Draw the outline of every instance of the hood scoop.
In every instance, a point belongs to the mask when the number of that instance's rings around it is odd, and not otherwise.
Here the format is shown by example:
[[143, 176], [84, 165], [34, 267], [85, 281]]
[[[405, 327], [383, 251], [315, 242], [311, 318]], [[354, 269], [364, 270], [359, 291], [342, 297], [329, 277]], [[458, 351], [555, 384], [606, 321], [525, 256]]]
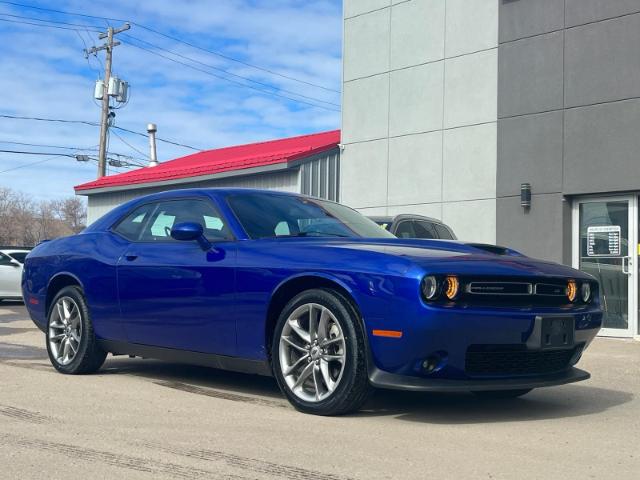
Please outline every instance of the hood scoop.
[[492, 254], [503, 256], [522, 256], [521, 254], [515, 251], [508, 248], [494, 245], [477, 243], [465, 243], [469, 246]]

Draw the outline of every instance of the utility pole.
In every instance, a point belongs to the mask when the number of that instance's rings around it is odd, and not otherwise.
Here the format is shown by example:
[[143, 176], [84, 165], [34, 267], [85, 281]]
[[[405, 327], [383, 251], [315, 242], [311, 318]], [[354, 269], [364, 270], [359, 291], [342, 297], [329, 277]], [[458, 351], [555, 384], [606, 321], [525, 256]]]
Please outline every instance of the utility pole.
[[114, 35], [130, 29], [130, 23], [125, 23], [122, 27], [115, 29], [112, 27], [108, 27], [107, 32], [98, 34], [100, 39], [107, 39], [106, 43], [101, 46], [85, 50], [85, 55], [94, 54], [102, 50], [106, 51], [105, 74], [103, 82], [102, 108], [101, 115], [98, 168], [98, 179], [106, 175], [106, 159], [107, 137], [109, 125], [110, 103], [110, 96], [114, 96], [119, 93], [113, 92], [110, 84], [112, 65], [112, 58], [113, 48], [121, 44], [120, 42], [114, 40]]

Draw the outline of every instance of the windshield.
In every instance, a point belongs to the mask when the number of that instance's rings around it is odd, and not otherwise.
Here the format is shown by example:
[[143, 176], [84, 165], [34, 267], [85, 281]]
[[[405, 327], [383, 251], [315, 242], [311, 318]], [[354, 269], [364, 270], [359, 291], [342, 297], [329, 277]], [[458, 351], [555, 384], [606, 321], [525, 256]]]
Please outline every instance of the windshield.
[[281, 237], [354, 237], [377, 238], [395, 238], [393, 235], [380, 228], [377, 224], [352, 209], [336, 203], [304, 197], [253, 192], [244, 194], [236, 194], [228, 197], [228, 204], [251, 239]]

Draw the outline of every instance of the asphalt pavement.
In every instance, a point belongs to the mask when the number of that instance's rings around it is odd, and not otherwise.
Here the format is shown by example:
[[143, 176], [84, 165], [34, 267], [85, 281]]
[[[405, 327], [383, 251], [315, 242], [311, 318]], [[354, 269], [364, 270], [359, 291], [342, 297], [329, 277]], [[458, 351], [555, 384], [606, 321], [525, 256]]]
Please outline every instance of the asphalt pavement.
[[332, 418], [304, 415], [291, 408], [280, 393], [273, 379], [149, 360], [109, 357], [99, 373], [86, 376], [65, 376], [55, 372], [47, 359], [43, 334], [31, 323], [22, 304], [0, 304], [0, 479], [81, 479], [94, 478], [159, 479], [308, 479], [331, 480], [364, 479], [640, 479], [640, 341], [597, 338], [578, 366], [592, 372], [592, 379], [578, 384], [537, 390], [520, 399], [498, 401], [482, 400], [470, 394], [431, 394], [379, 391], [358, 414]]

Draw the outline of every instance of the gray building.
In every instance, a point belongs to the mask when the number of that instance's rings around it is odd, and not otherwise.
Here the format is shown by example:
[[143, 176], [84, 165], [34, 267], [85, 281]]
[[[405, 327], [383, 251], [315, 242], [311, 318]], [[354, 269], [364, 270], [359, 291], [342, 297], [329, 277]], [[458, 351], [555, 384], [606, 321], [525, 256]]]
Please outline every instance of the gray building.
[[[595, 274], [601, 281], [606, 312], [604, 335], [638, 336], [638, 229], [640, 181], [640, 0], [344, 0], [344, 45], [341, 189], [342, 201], [369, 214], [416, 213], [436, 217], [453, 227], [460, 238], [508, 245], [530, 255], [569, 264]], [[521, 206], [522, 184], [531, 184], [531, 207]]]

